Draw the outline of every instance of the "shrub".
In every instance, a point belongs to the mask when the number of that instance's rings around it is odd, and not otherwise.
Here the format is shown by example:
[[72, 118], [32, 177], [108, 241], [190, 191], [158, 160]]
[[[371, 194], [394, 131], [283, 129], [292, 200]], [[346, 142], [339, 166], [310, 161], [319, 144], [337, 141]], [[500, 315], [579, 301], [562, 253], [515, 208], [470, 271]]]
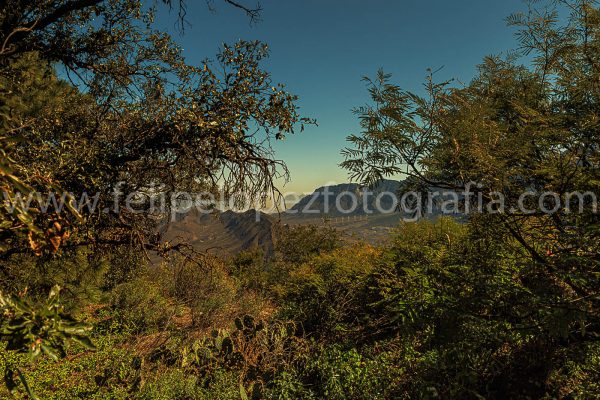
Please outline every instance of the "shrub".
[[323, 338], [334, 340], [352, 337], [352, 333], [358, 333], [361, 328], [360, 321], [364, 316], [365, 304], [364, 300], [366, 278], [376, 263], [380, 254], [378, 250], [368, 245], [357, 245], [350, 247], [341, 248], [314, 257], [303, 264], [291, 269], [287, 281], [281, 284], [279, 291], [282, 297], [282, 315], [299, 323], [307, 334], [317, 334]]
[[266, 291], [269, 284], [268, 279], [267, 264], [263, 250], [258, 248], [242, 251], [235, 256], [231, 262], [231, 268], [232, 276], [236, 278], [242, 288], [262, 292]]
[[173, 314], [173, 310], [160, 288], [146, 277], [140, 277], [131, 282], [120, 284], [112, 291], [110, 298], [111, 307], [114, 311], [115, 317], [135, 332], [140, 333], [155, 330], [165, 326], [169, 318]]
[[213, 327], [225, 327], [237, 312], [238, 304], [237, 300], [238, 292], [238, 286], [236, 282], [227, 272], [225, 264], [219, 260], [211, 258], [207, 258], [197, 262], [178, 257], [173, 259], [169, 265], [164, 264], [154, 275], [153, 279], [162, 286], [177, 305], [183, 307], [189, 318], [188, 322], [183, 324], [189, 327], [207, 329]]
[[340, 240], [338, 232], [334, 228], [326, 227], [321, 227], [313, 225], [302, 225], [294, 227], [290, 227], [282, 232], [275, 245], [276, 256], [281, 260], [285, 262], [299, 264], [307, 261], [313, 256], [331, 251], [340, 246]]
[[355, 348], [345, 349], [335, 345], [323, 349], [320, 354], [309, 362], [306, 373], [311, 377], [319, 397], [333, 400], [390, 399], [389, 393], [393, 379], [393, 375], [399, 373], [398, 366], [389, 364], [385, 353], [374, 359], [370, 359], [360, 354]]

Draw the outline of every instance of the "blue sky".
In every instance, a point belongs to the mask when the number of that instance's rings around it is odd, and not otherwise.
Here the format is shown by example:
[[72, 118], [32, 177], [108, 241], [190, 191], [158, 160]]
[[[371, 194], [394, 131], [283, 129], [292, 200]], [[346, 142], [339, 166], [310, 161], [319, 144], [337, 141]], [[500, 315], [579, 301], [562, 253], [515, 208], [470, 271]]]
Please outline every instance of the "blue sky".
[[[206, 2], [200, 0], [189, 3], [188, 19], [191, 24], [182, 37], [174, 28], [175, 14], [159, 13], [158, 24], [172, 31], [175, 39], [182, 47], [189, 63], [199, 63], [207, 57], [213, 57], [223, 42], [232, 43], [240, 39], [263, 41], [269, 45], [272, 55], [263, 66], [272, 73], [274, 82], [285, 83], [289, 91], [299, 95], [301, 111], [306, 116], [316, 118], [319, 126], [310, 126], [303, 133], [290, 136], [275, 146], [276, 156], [286, 161], [291, 172], [291, 182], [280, 188], [284, 191], [308, 192], [327, 183], [348, 181], [347, 173], [337, 166], [342, 161], [340, 151], [348, 134], [359, 132], [358, 122], [351, 109], [369, 102], [366, 89], [361, 79], [364, 75], [373, 76], [380, 67], [393, 75], [393, 81], [408, 90], [421, 91], [427, 68], [445, 67], [436, 75], [440, 80], [455, 78], [466, 83], [475, 75], [477, 64], [487, 55], [500, 53], [516, 47], [512, 29], [507, 27], [503, 19], [513, 12], [524, 10], [525, 4], [520, 0], [299, 0], [262, 0], [262, 21], [251, 25], [244, 14], [218, 0], [213, 0], [216, 12], [207, 11]], [[254, 0], [239, 0], [252, 6]]]

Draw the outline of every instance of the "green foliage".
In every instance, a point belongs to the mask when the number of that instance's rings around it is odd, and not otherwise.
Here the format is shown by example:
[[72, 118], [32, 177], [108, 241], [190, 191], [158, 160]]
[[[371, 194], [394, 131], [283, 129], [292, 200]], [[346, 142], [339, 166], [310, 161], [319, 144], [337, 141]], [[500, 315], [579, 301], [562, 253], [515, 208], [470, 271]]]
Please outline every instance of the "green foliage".
[[[136, 367], [135, 357], [122, 346], [123, 335], [116, 335], [110, 332], [104, 332], [100, 335], [93, 331], [92, 338], [97, 348], [96, 351], [89, 351], [81, 352], [84, 348], [80, 346], [72, 347], [67, 353], [67, 358], [57, 362], [47, 358], [40, 358], [34, 363], [29, 363], [21, 368], [27, 377], [33, 391], [40, 399], [65, 399], [78, 398], [103, 399], [108, 397], [118, 399], [126, 399], [130, 398], [129, 390], [136, 384], [136, 377], [139, 378], [139, 366]], [[0, 368], [9, 365], [24, 365], [28, 356], [5, 352], [0, 359]], [[21, 391], [14, 392], [14, 398], [19, 399], [31, 398]], [[10, 393], [0, 390], [0, 397], [7, 398]], [[123, 330], [114, 326], [115, 331]]]
[[315, 255], [332, 250], [339, 246], [340, 241], [339, 235], [335, 229], [328, 227], [321, 227], [313, 225], [299, 225], [301, 226], [290, 227], [282, 233], [276, 244], [276, 251], [278, 255], [284, 262], [295, 263], [301, 263], [306, 261]]
[[[369, 314], [384, 335], [410, 337], [422, 343], [420, 350], [425, 359], [418, 376], [444, 398], [497, 398], [584, 397], [598, 375], [592, 366], [585, 377], [566, 366], [580, 363], [589, 367], [600, 331], [598, 317], [600, 281], [597, 272], [599, 256], [598, 215], [590, 198], [567, 204], [571, 192], [598, 194], [598, 102], [600, 90], [600, 12], [597, 1], [558, 1], [547, 4], [530, 3], [530, 13], [510, 16], [509, 24], [517, 26], [521, 55], [528, 56], [522, 65], [517, 56], [485, 58], [473, 82], [458, 88], [449, 82], [435, 83], [431, 72], [426, 83], [426, 98], [391, 84], [391, 75], [380, 71], [374, 80], [366, 79], [373, 104], [357, 109], [363, 133], [348, 137], [352, 147], [344, 151], [344, 166], [353, 176], [370, 184], [388, 175], [406, 174], [405, 190], [426, 191], [436, 187], [459, 191], [474, 183], [485, 202], [493, 201], [492, 191], [504, 195], [504, 210], [477, 209], [476, 200], [464, 201], [462, 207], [470, 210], [469, 221], [462, 227], [447, 222], [401, 229], [401, 236], [387, 252], [368, 283], [372, 310]], [[535, 197], [524, 203], [525, 208], [537, 210], [529, 214], [519, 209], [520, 195], [527, 192], [557, 192], [562, 204], [546, 201], [547, 210], [556, 206], [556, 212], [542, 213]], [[573, 373], [556, 387], [554, 378], [567, 369]]]
[[283, 400], [305, 399], [310, 400], [319, 398], [308, 386], [307, 388], [293, 371], [290, 372], [284, 371], [273, 380], [271, 389], [267, 390], [264, 399]]
[[[0, 292], [0, 339], [6, 342], [6, 351], [27, 352], [31, 361], [44, 354], [55, 360], [65, 355], [67, 346], [71, 341], [79, 344], [88, 349], [95, 349], [87, 334], [91, 327], [76, 321], [69, 315], [65, 313], [63, 308], [59, 302], [60, 287], [55, 286], [51, 291], [46, 302], [39, 307], [35, 308], [25, 300], [14, 295], [6, 295]], [[34, 399], [35, 397], [21, 370], [13, 365], [5, 365], [4, 379], [8, 390], [12, 393], [17, 389], [18, 383], [14, 378], [16, 374], [28, 394]]]
[[[446, 82], [434, 83], [432, 73], [426, 84], [427, 98], [407, 91], [390, 82], [391, 76], [380, 71], [375, 80], [367, 80], [373, 105], [357, 109], [363, 131], [361, 135], [351, 135], [348, 139], [352, 147], [344, 151], [346, 160], [342, 164], [356, 178], [371, 183], [387, 175], [404, 174], [409, 178], [405, 189], [441, 188], [462, 191], [471, 184], [487, 203], [492, 201], [494, 192], [501, 193], [505, 201], [495, 223], [498, 230], [509, 232], [545, 273], [550, 273], [582, 296], [589, 296], [596, 292], [598, 283], [588, 266], [597, 264], [597, 232], [598, 216], [590, 199], [574, 200], [568, 205], [570, 192], [598, 192], [598, 94], [600, 90], [598, 62], [600, 51], [600, 11], [595, 0], [553, 2], [548, 9], [531, 5], [532, 13], [512, 18], [511, 23], [519, 27], [518, 38], [523, 52], [533, 58], [533, 64], [519, 64], [519, 58], [487, 57], [479, 68], [479, 74], [465, 87], [453, 87]], [[549, 191], [557, 194], [562, 203], [546, 200], [547, 209], [557, 207], [555, 213], [542, 213], [536, 199], [529, 199], [523, 203], [532, 213], [525, 212], [519, 205], [521, 194], [532, 191], [538, 193]], [[487, 207], [478, 211], [476, 201], [472, 198], [464, 207], [476, 212], [489, 213]], [[564, 25], [554, 16], [560, 11], [570, 15]], [[550, 258], [545, 253], [547, 249], [559, 249], [560, 257]], [[566, 267], [575, 259], [581, 260], [577, 268]], [[573, 213], [570, 208], [582, 210]]]
[[350, 336], [360, 328], [355, 323], [357, 319], [364, 310], [364, 299], [366, 278], [372, 268], [373, 262], [378, 256], [379, 251], [367, 245], [362, 245], [349, 248], [342, 248], [316, 256], [291, 270], [287, 278], [275, 289], [281, 296], [281, 314], [299, 322], [303, 330], [308, 334], [317, 334], [328, 339], [339, 339]]
[[214, 326], [222, 327], [229, 322], [233, 315], [237, 313], [238, 309], [245, 306], [243, 300], [236, 304], [238, 297], [238, 286], [236, 282], [227, 272], [226, 268], [220, 260], [208, 256], [201, 260], [191, 260], [180, 257], [173, 257], [168, 264], [162, 265], [153, 278], [174, 301], [179, 306], [184, 308], [192, 326], [207, 328]]
[[162, 399], [166, 400], [177, 399], [186, 400], [190, 399], [199, 400], [226, 400], [239, 398], [239, 386], [236, 374], [230, 372], [218, 370], [213, 372], [213, 379], [206, 385], [202, 385], [194, 375], [187, 374], [183, 371], [178, 369], [164, 371], [144, 387], [136, 398], [152, 400], [157, 399]]
[[397, 366], [389, 362], [385, 352], [373, 359], [363, 356], [355, 349], [345, 350], [336, 346], [323, 349], [316, 358], [309, 362], [306, 373], [312, 376], [318, 390], [319, 397], [335, 400], [357, 399], [388, 399], [394, 397], [393, 384], [394, 375], [399, 376], [402, 372]]
[[[597, 394], [597, 345], [587, 342], [577, 331], [580, 321], [574, 320], [557, 305], [549, 302], [557, 294], [547, 282], [540, 292], [528, 288], [531, 275], [530, 262], [508, 233], [503, 239], [489, 233], [485, 219], [462, 224], [449, 220], [400, 225], [391, 244], [383, 250], [356, 244], [313, 256], [309, 261], [288, 265], [289, 279], [274, 290], [280, 310], [268, 320], [257, 316], [265, 311], [256, 308], [253, 315], [222, 313], [219, 318], [207, 316], [211, 326], [193, 324], [180, 304], [184, 296], [215, 297], [222, 309], [235, 310], [241, 296], [254, 295], [239, 288], [233, 298], [202, 285], [184, 292], [175, 291], [171, 278], [163, 271], [113, 289], [113, 298], [125, 301], [96, 311], [98, 351], [62, 364], [60, 378], [43, 363], [22, 370], [33, 379], [32, 389], [38, 391], [42, 382], [69, 382], [94, 359], [103, 365], [94, 376], [87, 375], [79, 388], [70, 385], [66, 390], [42, 388], [42, 393], [61, 399], [74, 393], [119, 398], [268, 398], [272, 399], [313, 398], [351, 399], [374, 398], [505, 398], [540, 398], [545, 396], [584, 398]], [[219, 281], [202, 273], [186, 276], [190, 281], [203, 278], [210, 282], [236, 281], [224, 270]], [[170, 315], [168, 324], [147, 322], [167, 310]], [[239, 269], [231, 272], [248, 280]], [[189, 271], [203, 271], [197, 266]]]
[[76, 322], [65, 312], [59, 301], [60, 287], [55, 286], [51, 291], [46, 302], [38, 308], [34, 308], [23, 299], [14, 295], [9, 296], [2, 294], [0, 298], [0, 304], [2, 317], [1, 334], [7, 344], [6, 350], [27, 351], [32, 359], [44, 353], [55, 359], [65, 354], [65, 347], [70, 339], [89, 348], [94, 348], [85, 334], [92, 328], [88, 325]]
[[[198, 66], [186, 65], [180, 49], [168, 35], [153, 28], [155, 8], [134, 0], [88, 1], [41, 0], [26, 2], [11, 0], [3, 3], [0, 12], [0, 165], [0, 253], [3, 289], [30, 288], [35, 297], [57, 282], [69, 289], [71, 305], [81, 306], [89, 300], [100, 301], [99, 289], [114, 289], [113, 302], [119, 306], [118, 318], [139, 326], [140, 331], [164, 322], [162, 297], [150, 298], [157, 292], [143, 293], [138, 282], [128, 283], [140, 263], [139, 252], [152, 249], [166, 253], [169, 249], [160, 246], [155, 233], [160, 217], [123, 211], [123, 201], [133, 192], [155, 188], [154, 193], [169, 194], [179, 190], [214, 189], [217, 180], [228, 194], [244, 190], [256, 194], [273, 188], [273, 180], [286, 165], [271, 157], [270, 139], [280, 139], [309, 121], [298, 114], [295, 96], [286, 92], [281, 84], [273, 83], [261, 64], [269, 54], [266, 44], [242, 41], [223, 48], [214, 61], [207, 60]], [[191, 305], [195, 318], [216, 312], [223, 303], [213, 292]], [[26, 309], [36, 317], [36, 325], [58, 323], [45, 311]], [[2, 336], [16, 349], [22, 343], [18, 330]], [[89, 202], [76, 211], [71, 193], [88, 197]], [[114, 191], [121, 182], [122, 197], [114, 201]], [[52, 204], [48, 196], [51, 192], [61, 204]], [[254, 17], [256, 11], [236, 4]], [[43, 258], [34, 261], [26, 255], [31, 253]], [[67, 82], [56, 77], [59, 69]], [[44, 342], [44, 351], [53, 348]], [[193, 298], [184, 293], [185, 302]]]
[[118, 286], [111, 292], [110, 305], [114, 311], [114, 316], [125, 326], [135, 332], [149, 332], [163, 329], [173, 311], [168, 302], [164, 297], [160, 289], [152, 282], [145, 278], [141, 277]]
[[[544, 393], [546, 376], [565, 361], [557, 355], [584, 339], [579, 330], [584, 316], [555, 300], [561, 295], [560, 290], [540, 276], [532, 276], [531, 263], [512, 242], [512, 237], [499, 238], [487, 230], [487, 221], [473, 221], [468, 225], [460, 225], [447, 220], [432, 224], [406, 225], [399, 230], [398, 239], [385, 255], [379, 268], [372, 274], [368, 285], [372, 308], [367, 315], [376, 322], [380, 333], [391, 338], [397, 335], [419, 343], [418, 350], [423, 358], [419, 373], [420, 385], [416, 382], [412, 390], [419, 391], [432, 386], [443, 398], [462, 398], [477, 394], [486, 398], [540, 396]], [[533, 279], [544, 285], [540, 290], [532, 290], [530, 283]], [[520, 381], [514, 371], [519, 371], [530, 379], [527, 383]]]
[[269, 285], [269, 279], [268, 267], [263, 250], [256, 248], [238, 253], [232, 260], [231, 264], [232, 275], [238, 280], [240, 285], [245, 288], [262, 292], [266, 291]]
[[[1, 14], [3, 50], [0, 61], [1, 108], [4, 128], [1, 134], [3, 153], [10, 140], [10, 158], [20, 167], [18, 177], [8, 164], [2, 176], [13, 181], [17, 178], [45, 195], [49, 190], [72, 192], [80, 199], [84, 192], [97, 211], [108, 207], [113, 213], [96, 212], [93, 218], [89, 217], [90, 207], [84, 207], [85, 224], [74, 241], [93, 244], [134, 244], [146, 248], [158, 248], [153, 239], [157, 217], [122, 212], [129, 194], [141, 192], [168, 195], [181, 191], [217, 190], [216, 181], [227, 194], [244, 191], [254, 195], [273, 189], [273, 176], [286, 172], [285, 164], [271, 157], [269, 139], [280, 139], [310, 121], [299, 116], [295, 96], [286, 92], [283, 85], [273, 82], [262, 66], [270, 51], [263, 43], [242, 41], [224, 47], [214, 60], [207, 60], [196, 66], [186, 64], [180, 49], [168, 35], [153, 28], [154, 9], [135, 1], [79, 2], [61, 8], [64, 1], [39, 1], [27, 4], [11, 0]], [[69, 79], [69, 83], [59, 80], [53, 68], [56, 64]], [[36, 17], [52, 19], [48, 25], [33, 23]], [[113, 194], [117, 188], [121, 195], [116, 201]], [[58, 233], [67, 223], [59, 221]], [[146, 201], [140, 208], [150, 212]], [[14, 197], [12, 185], [7, 193]], [[26, 198], [30, 191], [20, 190]], [[41, 244], [33, 249], [42, 252]], [[26, 50], [36, 48], [35, 54]]]
[[21, 254], [13, 256], [10, 261], [0, 261], [0, 274], [2, 283], [0, 287], [4, 290], [26, 290], [29, 297], [33, 299], [44, 298], [54, 285], [58, 285], [63, 288], [62, 301], [64, 306], [76, 312], [91, 301], [99, 301], [103, 295], [101, 290], [104, 285], [105, 275], [110, 268], [105, 258], [101, 255], [93, 253], [89, 248], [81, 247], [70, 251], [62, 257], [43, 256], [39, 257], [28, 254]]
[[[382, 252], [366, 249], [342, 249], [318, 256], [292, 269], [282, 299], [282, 314], [299, 322], [307, 334], [317, 339], [311, 358], [278, 383], [282, 390], [327, 398], [361, 398], [359, 393], [368, 393], [381, 398], [396, 398], [410, 395], [420, 398], [502, 398], [506, 396], [513, 398], [541, 397], [546, 393], [565, 393], [577, 397], [594, 390], [594, 351], [584, 345], [587, 341], [581, 330], [582, 323], [588, 332], [596, 324], [595, 317], [572, 310], [572, 303], [561, 303], [562, 289], [538, 274], [531, 261], [508, 232], [503, 236], [489, 230], [490, 220], [483, 216], [462, 224], [451, 219], [400, 225], [392, 244]], [[326, 343], [346, 343], [349, 348], [331, 349]], [[571, 368], [576, 364], [587, 372], [581, 374]], [[570, 377], [556, 378], [568, 369]]]

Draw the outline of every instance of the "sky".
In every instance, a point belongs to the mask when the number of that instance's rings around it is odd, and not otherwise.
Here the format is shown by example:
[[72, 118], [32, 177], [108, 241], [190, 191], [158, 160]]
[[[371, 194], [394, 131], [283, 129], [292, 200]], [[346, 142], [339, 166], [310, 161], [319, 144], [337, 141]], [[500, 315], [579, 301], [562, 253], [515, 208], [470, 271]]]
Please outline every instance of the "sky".
[[[510, 13], [525, 10], [523, 0], [261, 0], [261, 21], [252, 24], [244, 13], [218, 0], [213, 0], [214, 12], [208, 10], [204, 0], [189, 1], [187, 20], [190, 24], [182, 35], [175, 27], [176, 12], [160, 11], [157, 20], [159, 26], [170, 31], [181, 46], [188, 63], [199, 64], [206, 58], [214, 57], [223, 43], [233, 43], [240, 39], [261, 41], [269, 44], [271, 56], [262, 66], [272, 74], [273, 81], [284, 83], [288, 91], [298, 95], [301, 115], [317, 119], [318, 126], [308, 126], [303, 133], [297, 133], [274, 145], [275, 155], [286, 162], [291, 173], [291, 181], [285, 185], [280, 181], [280, 191], [301, 193], [311, 192], [319, 186], [350, 181], [347, 172], [338, 166], [342, 159], [339, 151], [346, 146], [345, 138], [351, 133], [360, 133], [357, 117], [352, 112], [352, 108], [369, 103], [366, 85], [360, 80], [364, 76], [374, 76], [379, 67], [392, 74], [392, 82], [406, 89], [422, 93], [422, 86], [428, 69], [444, 68], [435, 75], [440, 81], [452, 78], [467, 83], [475, 76], [477, 66], [485, 56], [505, 52], [516, 47], [513, 29], [506, 26], [505, 19]], [[254, 5], [254, 0], [239, 0], [243, 4]]]

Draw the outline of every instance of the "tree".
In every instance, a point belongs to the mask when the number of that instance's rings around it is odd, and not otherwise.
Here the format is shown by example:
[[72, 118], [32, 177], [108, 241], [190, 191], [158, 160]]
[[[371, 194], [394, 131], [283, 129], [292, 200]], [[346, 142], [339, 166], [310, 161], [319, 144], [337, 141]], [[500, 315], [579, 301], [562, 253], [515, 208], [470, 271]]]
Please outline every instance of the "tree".
[[[517, 13], [508, 18], [509, 25], [518, 26], [519, 54], [530, 57], [521, 65], [517, 56], [485, 58], [474, 81], [463, 87], [453, 87], [449, 82], [435, 83], [431, 73], [425, 86], [429, 97], [419, 96], [390, 83], [390, 75], [380, 72], [375, 80], [367, 80], [374, 105], [356, 109], [363, 131], [362, 135], [353, 135], [348, 138], [353, 147], [344, 150], [345, 160], [342, 164], [356, 178], [371, 183], [384, 176], [401, 173], [407, 177], [407, 189], [434, 187], [463, 192], [471, 182], [476, 195], [471, 198], [470, 209], [477, 211], [476, 198], [479, 193], [487, 203], [494, 200], [494, 192], [501, 193], [505, 199], [503, 211], [483, 209], [491, 229], [500, 234], [507, 232], [536, 268], [563, 289], [561, 304], [576, 303], [579, 311], [597, 309], [600, 284], [596, 272], [600, 260], [598, 228], [600, 220], [589, 192], [598, 193], [599, 177], [600, 24], [600, 12], [597, 1], [586, 0], [556, 2], [545, 8], [530, 6], [528, 13]], [[524, 204], [530, 212], [520, 212], [519, 201], [523, 193], [532, 192], [540, 194], [548, 191], [558, 195], [541, 199], [548, 212], [540, 208], [537, 197], [526, 198]], [[567, 23], [560, 26], [560, 13], [567, 13]], [[587, 193], [588, 197], [572, 198], [572, 192]]]
[[[207, 60], [200, 65], [187, 64], [180, 49], [167, 34], [152, 28], [156, 8], [161, 3], [179, 7], [178, 19], [185, 27], [185, 2], [166, 0], [149, 4], [131, 0], [42, 0], [32, 1], [8, 0], [0, 2], [0, 187], [3, 196], [0, 211], [0, 259], [5, 266], [17, 252], [50, 258], [76, 256], [76, 247], [95, 253], [117, 253], [125, 248], [132, 252], [182, 250], [183, 245], [161, 246], [155, 231], [166, 209], [140, 214], [127, 205], [132, 195], [140, 208], [148, 207], [148, 196], [139, 201], [142, 192], [155, 196], [195, 190], [223, 191], [227, 197], [245, 190], [256, 196], [275, 189], [274, 178], [288, 173], [283, 162], [274, 158], [270, 143], [294, 132], [296, 127], [312, 121], [299, 115], [295, 96], [285, 91], [283, 85], [273, 83], [260, 64], [268, 55], [268, 47], [262, 43], [242, 41], [224, 47], [214, 60]], [[39, 309], [17, 296], [0, 293], [0, 339], [11, 344], [10, 349], [56, 354], [62, 352], [69, 339], [89, 344], [81, 331], [57, 302], [58, 291], [53, 289], [49, 305]], [[260, 6], [253, 8], [235, 0], [224, 2], [243, 11], [253, 20], [259, 17]], [[12, 391], [15, 384], [13, 370], [6, 372], [6, 383]], [[89, 196], [77, 209], [72, 201]], [[57, 196], [59, 201], [52, 203], [48, 195]]]
[[[417, 236], [409, 232], [396, 247], [389, 270], [376, 277], [378, 293], [385, 295], [374, 303], [385, 307], [383, 314], [397, 314], [403, 323], [390, 327], [391, 333], [407, 332], [409, 337], [431, 329], [430, 347], [439, 359], [433, 373], [435, 385], [446, 390], [444, 397], [463, 398], [477, 392], [490, 399], [529, 391], [532, 398], [551, 392], [551, 369], [569, 370], [568, 362], [583, 370], [593, 371], [588, 361], [595, 358], [600, 324], [599, 316], [600, 218], [596, 209], [599, 190], [600, 12], [596, 0], [560, 1], [541, 9], [539, 2], [532, 2], [527, 13], [517, 13], [508, 18], [509, 25], [518, 27], [519, 50], [507, 57], [488, 56], [480, 66], [478, 75], [468, 84], [461, 87], [448, 82], [436, 83], [431, 71], [425, 85], [427, 96], [422, 97], [390, 83], [391, 76], [380, 71], [376, 79], [366, 81], [374, 104], [356, 109], [364, 132], [347, 138], [352, 146], [344, 151], [344, 165], [354, 177], [370, 184], [388, 175], [405, 174], [404, 190], [429, 191], [433, 188], [459, 192], [474, 191], [470, 201], [463, 199], [463, 211], [470, 210], [464, 237], [458, 241], [447, 238], [448, 249], [439, 253], [441, 262], [429, 256], [432, 247], [422, 242], [398, 252]], [[540, 388], [522, 388], [510, 371], [519, 369]], [[574, 395], [589, 396], [589, 381], [564, 390]], [[407, 257], [414, 253], [425, 253], [425, 262]], [[504, 206], [486, 207], [502, 196]], [[479, 195], [486, 204], [480, 210], [477, 203]]]
[[[180, 50], [167, 34], [152, 29], [155, 8], [124, 0], [120, 1], [74, 1], [8, 2], [1, 15], [3, 50], [2, 55], [3, 103], [14, 122], [11, 131], [24, 139], [11, 148], [11, 157], [34, 174], [49, 178], [67, 192], [95, 196], [96, 210], [111, 210], [88, 219], [71, 243], [137, 243], [140, 248], [157, 249], [157, 242], [151, 240], [156, 220], [130, 211], [124, 204], [129, 195], [142, 192], [167, 195], [180, 191], [222, 190], [227, 196], [245, 191], [256, 197], [276, 189], [273, 182], [276, 176], [287, 175], [285, 164], [274, 157], [269, 143], [293, 132], [295, 127], [311, 121], [298, 115], [295, 96], [284, 91], [283, 85], [272, 83], [269, 74], [261, 68], [261, 61], [269, 55], [267, 46], [258, 42], [241, 42], [225, 46], [215, 61], [207, 60], [200, 66], [187, 65]], [[227, 1], [253, 16], [257, 12], [236, 2]], [[57, 77], [51, 65], [57, 65], [70, 84]], [[121, 192], [116, 202], [113, 195], [117, 186]], [[32, 74], [38, 77], [33, 80], [22, 79]], [[20, 103], [18, 110], [10, 104]]]

